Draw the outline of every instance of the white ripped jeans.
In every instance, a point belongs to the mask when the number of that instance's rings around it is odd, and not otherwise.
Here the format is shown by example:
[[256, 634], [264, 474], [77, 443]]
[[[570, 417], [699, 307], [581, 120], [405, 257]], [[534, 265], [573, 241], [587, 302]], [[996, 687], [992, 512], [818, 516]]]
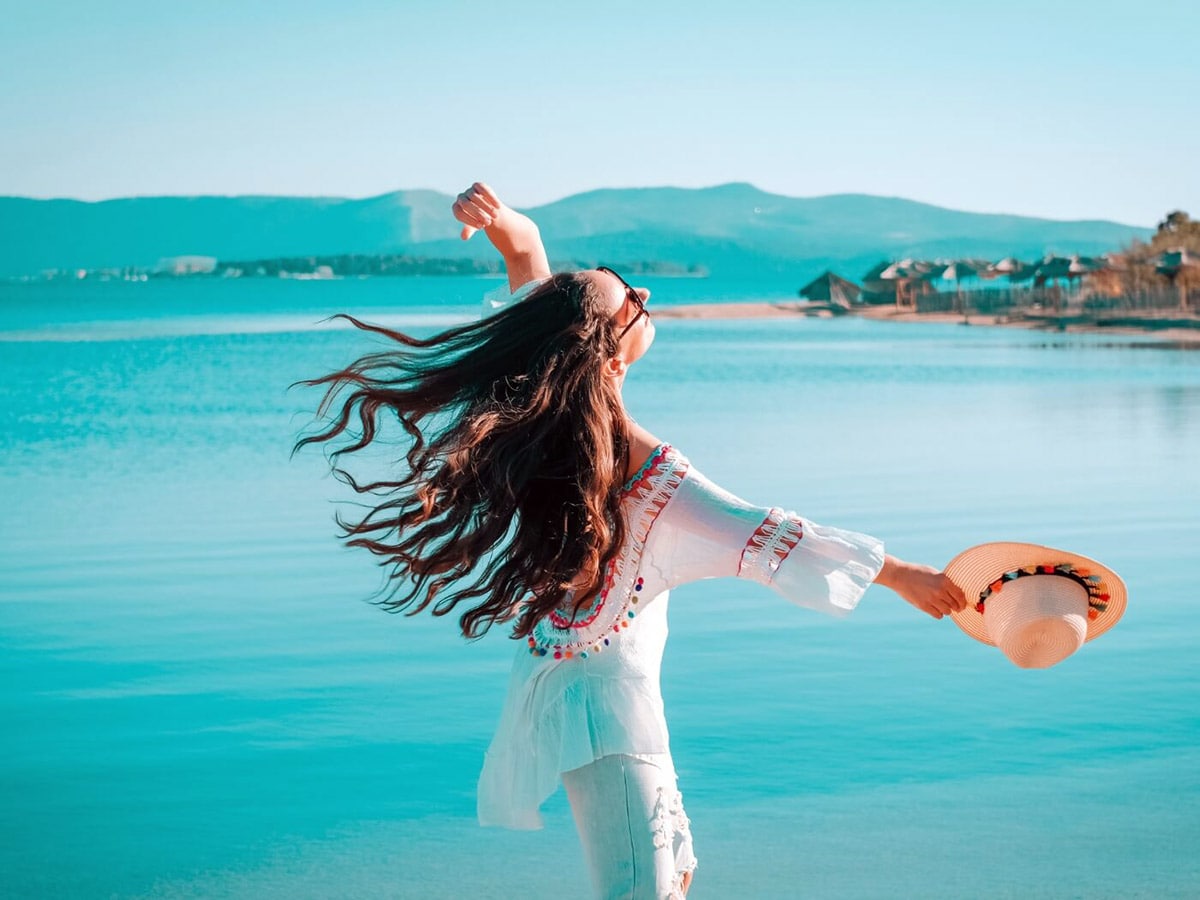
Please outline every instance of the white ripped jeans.
[[638, 755], [610, 755], [562, 775], [595, 890], [598, 900], [681, 900], [684, 896], [682, 885], [684, 875], [696, 867], [689, 821], [684, 811], [671, 758], [668, 754]]

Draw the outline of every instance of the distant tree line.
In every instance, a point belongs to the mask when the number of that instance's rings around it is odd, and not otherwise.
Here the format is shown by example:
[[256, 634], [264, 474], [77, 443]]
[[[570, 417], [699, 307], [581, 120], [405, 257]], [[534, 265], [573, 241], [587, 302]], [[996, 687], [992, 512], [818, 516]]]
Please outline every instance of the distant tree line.
[[[427, 257], [399, 253], [395, 254], [349, 254], [282, 257], [235, 261], [221, 260], [209, 271], [202, 273], [191, 272], [161, 273], [173, 277], [193, 277], [199, 274], [209, 277], [279, 277], [298, 276], [321, 277], [442, 276], [499, 275], [505, 271], [499, 259], [476, 260], [472, 259]], [[694, 264], [687, 265], [668, 261], [640, 260], [624, 263], [611, 263], [629, 275], [691, 276], [702, 277], [709, 273], [705, 266]], [[554, 262], [555, 270], [594, 268], [601, 261], [575, 259]]]
[[[1131, 296], [1137, 296], [1159, 290], [1168, 283], [1186, 295], [1200, 288], [1200, 267], [1194, 263], [1200, 256], [1200, 221], [1192, 220], [1186, 212], [1178, 210], [1170, 213], [1157, 225], [1156, 232], [1148, 242], [1135, 239], [1113, 258], [1117, 265], [1113, 274], [1113, 293], [1119, 292]], [[1183, 250], [1183, 259], [1175, 256]]]
[[218, 277], [280, 277], [290, 275], [315, 275], [326, 274], [333, 277], [400, 276], [429, 275], [494, 275], [503, 273], [502, 265], [496, 260], [448, 259], [398, 254], [339, 254], [296, 257], [282, 257], [240, 261], [219, 261], [210, 275]]

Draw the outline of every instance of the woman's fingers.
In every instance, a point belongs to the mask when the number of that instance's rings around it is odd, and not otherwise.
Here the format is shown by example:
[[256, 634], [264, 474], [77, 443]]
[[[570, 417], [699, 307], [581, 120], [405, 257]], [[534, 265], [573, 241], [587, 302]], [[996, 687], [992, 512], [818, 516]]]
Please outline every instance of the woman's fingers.
[[499, 211], [502, 205], [493, 192], [485, 185], [477, 183], [459, 195], [460, 200], [488, 215], [495, 216]]
[[959, 612], [966, 608], [967, 604], [967, 600], [960, 586], [943, 574], [942, 577], [943, 586], [942, 595], [949, 606], [948, 612]]
[[958, 612], [966, 608], [968, 602], [961, 588], [944, 573], [932, 567], [908, 563], [889, 557], [882, 574], [887, 576], [884, 582], [914, 607], [936, 619]]
[[477, 231], [491, 227], [503, 207], [493, 190], [483, 182], [477, 182], [457, 196], [453, 206], [454, 216], [465, 226], [460, 233], [461, 240], [467, 240]]
[[474, 210], [464, 209], [460, 211], [456, 211], [456, 218], [465, 225], [480, 229], [489, 227], [493, 221], [492, 217]]
[[474, 232], [488, 227], [494, 222], [494, 215], [466, 198], [466, 194], [460, 194], [453, 206], [454, 217], [465, 226], [460, 235], [463, 240], [469, 239]]
[[968, 601], [961, 587], [948, 579], [952, 598], [956, 602], [956, 611], [963, 611], [968, 605]]
[[931, 572], [931, 577], [928, 582], [925, 597], [931, 616], [935, 610], [940, 617], [960, 611], [966, 607], [966, 601], [961, 589], [943, 573], [937, 572]]
[[460, 194], [453, 205], [456, 216], [489, 221], [493, 218], [494, 212], [476, 202], [466, 194]]
[[944, 594], [938, 597], [938, 608], [944, 615], [950, 615], [961, 610], [962, 608], [958, 601], [948, 594]]
[[926, 611], [931, 615], [939, 619], [965, 608], [966, 602], [961, 590], [943, 574], [938, 573], [925, 596]]
[[483, 205], [497, 211], [501, 205], [499, 198], [489, 186], [481, 182], [475, 182], [469, 190], [475, 194]]

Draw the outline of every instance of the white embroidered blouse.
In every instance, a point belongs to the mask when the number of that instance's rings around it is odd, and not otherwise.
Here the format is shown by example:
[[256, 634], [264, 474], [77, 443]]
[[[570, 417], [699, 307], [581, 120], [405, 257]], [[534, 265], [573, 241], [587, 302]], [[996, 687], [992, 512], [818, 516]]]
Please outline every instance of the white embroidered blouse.
[[752, 506], [706, 480], [677, 450], [662, 444], [624, 490], [627, 541], [606, 573], [604, 588], [591, 604], [573, 615], [569, 605], [544, 618], [518, 651], [498, 729], [487, 753], [479, 784], [478, 813], [481, 824], [528, 829], [541, 827], [539, 806], [554, 791], [561, 774], [612, 754], [660, 754], [670, 752], [660, 686], [660, 667], [667, 634], [668, 590], [694, 580], [732, 575], [766, 584], [794, 603], [838, 616], [850, 612], [883, 567], [883, 543], [866, 535], [818, 525], [781, 509]]
[[[625, 487], [622, 507], [627, 527], [626, 543], [607, 571], [603, 590], [584, 610], [574, 615], [569, 605], [543, 619], [517, 653], [500, 722], [485, 759], [477, 793], [480, 824], [523, 829], [541, 828], [540, 804], [555, 791], [561, 774], [612, 754], [646, 755], [670, 753], [660, 685], [660, 669], [666, 637], [669, 589], [696, 580], [730, 575], [766, 584], [794, 603], [834, 615], [849, 614], [883, 566], [884, 544], [870, 536], [818, 525], [777, 508], [755, 507], [709, 482], [677, 450], [662, 444]], [[511, 293], [504, 286], [484, 296], [484, 316], [528, 295], [540, 282], [532, 282]]]

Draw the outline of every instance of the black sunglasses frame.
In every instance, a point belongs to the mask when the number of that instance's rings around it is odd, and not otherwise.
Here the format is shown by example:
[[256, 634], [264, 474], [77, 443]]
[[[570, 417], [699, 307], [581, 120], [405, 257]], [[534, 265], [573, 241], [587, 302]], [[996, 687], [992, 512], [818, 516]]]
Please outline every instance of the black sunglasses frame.
[[634, 305], [638, 312], [628, 321], [617, 337], [618, 343], [635, 324], [644, 316], [650, 318], [650, 313], [641, 297], [633, 287], [626, 282], [624, 278], [612, 269], [605, 266], [597, 266], [595, 270], [612, 275], [624, 286], [628, 300]]

